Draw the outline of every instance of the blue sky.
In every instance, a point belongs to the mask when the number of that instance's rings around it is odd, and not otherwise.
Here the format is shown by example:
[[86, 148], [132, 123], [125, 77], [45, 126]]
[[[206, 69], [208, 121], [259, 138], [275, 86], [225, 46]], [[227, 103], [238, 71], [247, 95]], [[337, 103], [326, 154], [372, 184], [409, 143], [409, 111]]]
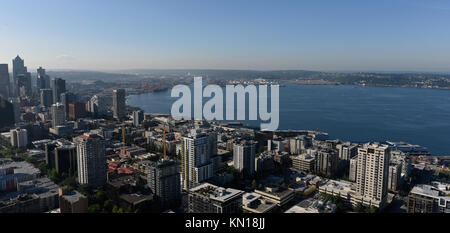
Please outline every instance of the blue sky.
[[450, 2], [429, 0], [380, 0], [374, 1], [358, 0], [292, 0], [267, 1], [263, 0], [178, 0], [151, 1], [79, 0], [2, 0], [0, 19], [0, 63], [9, 63], [18, 53], [31, 70], [41, 65], [49, 69], [78, 69], [101, 70], [146, 68], [151, 69], [256, 69], [260, 70], [283, 69], [377, 71], [450, 71]]

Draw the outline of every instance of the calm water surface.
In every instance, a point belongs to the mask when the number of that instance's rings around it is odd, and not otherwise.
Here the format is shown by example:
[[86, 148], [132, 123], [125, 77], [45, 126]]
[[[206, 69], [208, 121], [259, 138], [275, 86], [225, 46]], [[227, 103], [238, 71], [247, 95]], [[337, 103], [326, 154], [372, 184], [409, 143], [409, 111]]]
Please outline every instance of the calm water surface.
[[[368, 87], [344, 85], [308, 85], [286, 84], [285, 88], [280, 86], [280, 122], [279, 129], [302, 129], [319, 130], [329, 133], [330, 138], [337, 138], [344, 140], [360, 142], [369, 141], [402, 141], [427, 147], [430, 152], [437, 155], [450, 155], [450, 92], [449, 90], [382, 87]], [[142, 108], [145, 112], [158, 113], [170, 113], [171, 104], [178, 98], [170, 98], [170, 91], [128, 96], [127, 102], [129, 105]], [[260, 127], [258, 122], [246, 122], [251, 125]]]

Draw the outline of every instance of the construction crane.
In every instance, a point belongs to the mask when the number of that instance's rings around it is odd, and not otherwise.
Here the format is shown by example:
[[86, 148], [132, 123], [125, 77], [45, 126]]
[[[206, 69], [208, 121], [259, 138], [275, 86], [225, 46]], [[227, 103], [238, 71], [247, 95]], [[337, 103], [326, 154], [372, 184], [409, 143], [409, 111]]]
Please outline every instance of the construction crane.
[[122, 124], [122, 146], [121, 153], [122, 155], [126, 155], [126, 146], [125, 131], [125, 125], [123, 121]]

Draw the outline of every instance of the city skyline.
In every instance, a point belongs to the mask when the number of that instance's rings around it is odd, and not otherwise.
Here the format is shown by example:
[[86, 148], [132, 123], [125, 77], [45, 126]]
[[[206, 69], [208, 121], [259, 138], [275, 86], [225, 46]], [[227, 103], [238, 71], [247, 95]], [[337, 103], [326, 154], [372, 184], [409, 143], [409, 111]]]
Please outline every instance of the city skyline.
[[[18, 54], [24, 58], [29, 70], [34, 72], [40, 65], [50, 70], [68, 69], [75, 70], [178, 69], [214, 69], [271, 70], [298, 69], [332, 71], [405, 71], [450, 72], [450, 48], [446, 42], [450, 39], [450, 34], [446, 24], [450, 17], [450, 5], [443, 1], [385, 1], [374, 3], [361, 3], [357, 1], [322, 2], [290, 1], [275, 2], [261, 1], [236, 2], [202, 1], [176, 2], [137, 1], [133, 4], [107, 1], [86, 2], [50, 1], [28, 2], [4, 1], [3, 6], [6, 11], [0, 17], [0, 32], [7, 36], [0, 38], [0, 63], [9, 63]], [[19, 13], [23, 17], [13, 17]]]

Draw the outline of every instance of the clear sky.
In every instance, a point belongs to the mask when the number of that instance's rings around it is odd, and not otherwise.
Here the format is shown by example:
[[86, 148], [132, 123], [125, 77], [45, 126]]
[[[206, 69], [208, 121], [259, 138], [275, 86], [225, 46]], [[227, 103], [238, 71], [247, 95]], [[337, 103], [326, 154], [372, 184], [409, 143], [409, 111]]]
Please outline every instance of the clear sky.
[[0, 63], [11, 63], [12, 58], [19, 54], [31, 70], [41, 65], [48, 69], [80, 69], [99, 70], [147, 68], [152, 69], [249, 69], [267, 70], [275, 69], [412, 71], [450, 71], [450, 1], [436, 0], [275, 0], [271, 1], [259, 0], [163, 0], [159, 1], [143, 0], [120, 1], [114, 0], [2, 0], [0, 4]]

